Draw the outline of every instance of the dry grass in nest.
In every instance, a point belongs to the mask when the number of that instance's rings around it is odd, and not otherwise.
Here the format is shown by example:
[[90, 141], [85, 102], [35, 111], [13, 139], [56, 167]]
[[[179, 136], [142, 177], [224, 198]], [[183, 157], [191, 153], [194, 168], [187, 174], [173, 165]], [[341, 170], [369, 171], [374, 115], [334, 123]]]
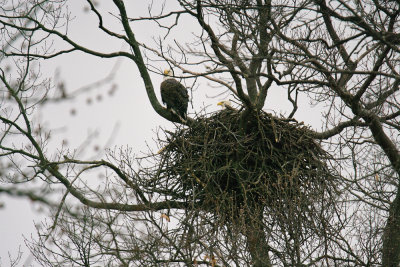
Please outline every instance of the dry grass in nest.
[[326, 165], [327, 155], [318, 142], [312, 138], [311, 132], [307, 127], [292, 120], [278, 118], [264, 112], [247, 118], [245, 130], [241, 125], [241, 112], [229, 110], [223, 110], [209, 116], [199, 117], [191, 127], [178, 129], [175, 133], [170, 133], [166, 147], [162, 153], [165, 161], [161, 167], [161, 175], [170, 179], [177, 179], [176, 193], [179, 197], [195, 203], [195, 208], [214, 213], [225, 218], [236, 218], [243, 210], [260, 209], [266, 208], [270, 211], [276, 211], [288, 204], [298, 207], [306, 206], [324, 196], [331, 180], [331, 175]]

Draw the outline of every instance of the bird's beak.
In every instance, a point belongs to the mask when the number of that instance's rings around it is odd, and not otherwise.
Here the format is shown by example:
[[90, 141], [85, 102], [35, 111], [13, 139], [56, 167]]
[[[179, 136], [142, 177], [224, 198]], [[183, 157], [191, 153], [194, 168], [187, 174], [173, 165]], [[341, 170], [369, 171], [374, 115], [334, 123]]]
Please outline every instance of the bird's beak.
[[163, 74], [164, 72], [164, 75], [167, 75], [169, 72], [169, 70], [164, 70]]
[[222, 106], [223, 104], [222, 100], [221, 102], [219, 102], [218, 101], [217, 106]]

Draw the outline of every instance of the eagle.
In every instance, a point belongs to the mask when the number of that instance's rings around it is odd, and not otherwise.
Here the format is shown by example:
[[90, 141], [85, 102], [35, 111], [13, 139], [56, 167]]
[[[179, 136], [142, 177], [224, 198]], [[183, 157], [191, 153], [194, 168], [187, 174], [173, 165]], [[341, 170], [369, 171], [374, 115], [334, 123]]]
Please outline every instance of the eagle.
[[228, 100], [224, 100], [219, 102], [218, 101], [217, 106], [221, 106], [222, 109], [225, 109], [231, 107], [231, 102]]
[[225, 110], [225, 109], [233, 111], [236, 111], [234, 110], [236, 109], [231, 106], [231, 102], [228, 100], [224, 100], [217, 103], [218, 106], [222, 106], [220, 107]]
[[185, 120], [187, 111], [189, 98], [187, 90], [181, 83], [172, 77], [172, 72], [169, 68], [164, 71], [164, 77], [163, 81], [160, 86], [161, 95], [162, 101], [167, 107], [169, 109], [177, 115], [178, 115]]

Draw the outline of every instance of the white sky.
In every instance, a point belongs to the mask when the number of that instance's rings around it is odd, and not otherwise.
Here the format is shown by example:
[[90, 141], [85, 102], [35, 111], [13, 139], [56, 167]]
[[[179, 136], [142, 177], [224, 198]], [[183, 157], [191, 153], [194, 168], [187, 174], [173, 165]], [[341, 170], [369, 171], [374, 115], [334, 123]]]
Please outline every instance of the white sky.
[[[96, 145], [102, 148], [107, 144], [111, 147], [129, 145], [136, 154], [146, 150], [146, 141], [149, 145], [154, 146], [155, 131], [159, 126], [173, 128], [173, 124], [160, 117], [152, 108], [146, 94], [144, 86], [136, 67], [133, 63], [123, 58], [114, 81], [119, 85], [113, 96], [107, 94], [113, 84], [109, 84], [80, 95], [77, 99], [61, 104], [51, 104], [41, 112], [42, 121], [46, 121], [48, 126], [54, 129], [53, 134], [49, 148], [55, 150], [66, 138], [71, 149], [77, 149], [90, 132], [98, 132], [97, 136], [92, 141], [88, 148], [88, 153], [81, 155], [82, 159], [94, 154]], [[37, 212], [38, 206], [25, 199], [13, 199], [0, 195], [0, 203], [5, 204], [5, 208], [0, 209], [1, 226], [0, 231], [0, 266], [9, 266], [8, 253], [15, 257], [19, 247], [24, 252], [23, 259], [27, 258], [29, 254], [24, 246], [24, 236], [29, 239], [31, 233], [35, 233], [33, 220], [40, 221], [41, 215]], [[54, 77], [57, 68], [60, 72], [60, 78], [65, 81], [67, 91], [71, 91], [98, 80], [109, 74], [116, 60], [101, 59], [79, 53], [74, 53], [56, 58], [52, 60], [41, 62], [41, 69], [44, 77]], [[69, 6], [71, 12], [77, 19], [69, 26], [72, 40], [79, 40], [94, 49], [100, 49], [104, 51], [112, 51], [121, 49], [120, 44], [107, 39], [96, 31], [97, 21], [93, 15], [83, 11], [85, 1], [74, 1]], [[208, 106], [207, 111], [217, 110], [216, 104], [221, 98], [212, 99], [205, 96], [220, 94], [220, 89], [210, 88], [207, 81], [202, 80], [193, 97], [194, 110], [189, 106], [189, 113], [199, 112], [204, 106]], [[283, 113], [290, 114], [290, 106], [286, 96], [286, 90], [275, 87], [270, 91], [266, 104], [266, 110], [278, 114]], [[319, 129], [321, 121], [319, 109], [311, 108], [304, 98], [301, 98], [296, 118]], [[145, 28], [143, 23], [133, 28], [139, 42], [150, 43], [159, 37], [160, 31], [154, 23], [147, 23]], [[170, 35], [184, 43], [192, 40], [191, 32], [199, 28], [188, 18], [181, 28], [171, 31]], [[142, 3], [150, 1], [128, 1], [127, 8], [130, 18], [136, 15], [147, 16], [147, 5]], [[100, 10], [116, 11], [111, 1], [100, 1]], [[157, 90], [162, 77], [157, 75], [152, 75], [154, 85]], [[115, 25], [114, 29], [120, 29], [116, 21], [109, 17], [105, 21], [107, 25]], [[108, 141], [113, 132], [117, 126], [117, 134], [110, 145]], [[161, 70], [168, 66], [162, 62], [156, 62]], [[75, 116], [71, 115], [71, 109], [76, 111]], [[92, 101], [90, 106], [87, 102], [90, 97]]]

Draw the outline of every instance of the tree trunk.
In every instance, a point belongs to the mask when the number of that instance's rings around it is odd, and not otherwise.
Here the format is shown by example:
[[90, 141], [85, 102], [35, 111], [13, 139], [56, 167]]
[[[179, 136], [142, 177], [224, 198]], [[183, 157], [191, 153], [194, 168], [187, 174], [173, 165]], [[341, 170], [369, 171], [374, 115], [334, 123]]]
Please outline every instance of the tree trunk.
[[266, 238], [262, 222], [262, 210], [255, 209], [248, 213], [246, 221], [246, 225], [245, 234], [248, 248], [252, 258], [253, 266], [256, 267], [268, 267], [272, 266], [270, 260], [268, 252], [269, 252], [268, 245], [266, 241]]
[[389, 215], [386, 226], [384, 230], [383, 238], [382, 267], [396, 267], [400, 266], [400, 194], [398, 190], [396, 197], [392, 203], [389, 211]]

